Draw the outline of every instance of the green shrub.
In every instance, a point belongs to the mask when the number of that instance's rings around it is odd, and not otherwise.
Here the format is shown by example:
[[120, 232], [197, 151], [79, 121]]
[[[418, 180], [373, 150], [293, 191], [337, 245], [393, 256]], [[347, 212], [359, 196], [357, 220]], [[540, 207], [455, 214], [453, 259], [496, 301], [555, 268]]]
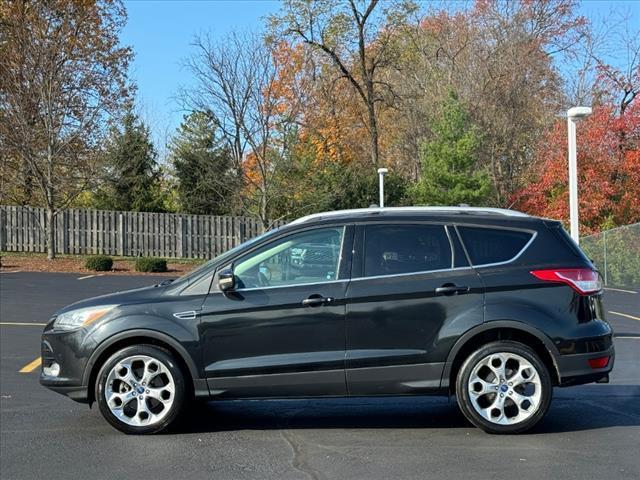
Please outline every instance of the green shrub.
[[161, 258], [147, 257], [141, 257], [136, 260], [135, 265], [135, 270], [141, 272], [167, 272], [167, 264], [166, 260]]
[[103, 255], [99, 255], [90, 257], [86, 260], [85, 267], [86, 268], [93, 271], [111, 271], [113, 264], [113, 260], [111, 257]]

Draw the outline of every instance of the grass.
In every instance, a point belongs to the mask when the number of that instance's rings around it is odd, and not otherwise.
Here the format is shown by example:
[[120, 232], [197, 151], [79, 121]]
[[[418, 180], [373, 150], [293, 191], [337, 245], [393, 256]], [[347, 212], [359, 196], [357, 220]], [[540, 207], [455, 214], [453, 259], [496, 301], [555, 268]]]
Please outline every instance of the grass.
[[[52, 261], [47, 260], [47, 253], [31, 252], [11, 252], [1, 251], [0, 256], [0, 265], [2, 269], [35, 272], [91, 272], [86, 265], [87, 260], [96, 257], [93, 255], [60, 254]], [[140, 259], [147, 259], [147, 257], [112, 256], [113, 263], [112, 269], [104, 273], [113, 274], [146, 274], [143, 272], [136, 272], [135, 263]], [[190, 271], [207, 260], [204, 259], [167, 259], [167, 272], [161, 272], [160, 275], [181, 275]]]

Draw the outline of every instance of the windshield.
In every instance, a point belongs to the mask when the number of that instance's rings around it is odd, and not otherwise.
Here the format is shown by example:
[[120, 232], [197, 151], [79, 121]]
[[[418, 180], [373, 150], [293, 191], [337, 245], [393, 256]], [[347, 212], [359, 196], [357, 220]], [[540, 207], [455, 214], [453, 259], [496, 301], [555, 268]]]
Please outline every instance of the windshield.
[[229, 250], [217, 256], [178, 278], [174, 283], [188, 281], [193, 278], [195, 278], [215, 264], [221, 263], [225, 261], [225, 259], [230, 258], [237, 252], [274, 234], [282, 228], [278, 227], [265, 232], [236, 246]]

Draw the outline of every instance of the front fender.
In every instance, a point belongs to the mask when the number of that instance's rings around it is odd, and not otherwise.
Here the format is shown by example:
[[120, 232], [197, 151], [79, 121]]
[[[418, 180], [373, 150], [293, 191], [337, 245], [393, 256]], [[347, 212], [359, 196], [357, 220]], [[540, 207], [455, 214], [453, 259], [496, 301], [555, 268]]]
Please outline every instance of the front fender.
[[127, 339], [139, 337], [152, 339], [165, 343], [179, 354], [189, 370], [190, 375], [194, 379], [201, 378], [201, 350], [197, 326], [199, 319], [180, 321], [189, 323], [181, 324], [159, 317], [144, 315], [137, 315], [118, 318], [100, 326], [84, 339], [83, 346], [85, 351], [92, 351], [83, 373], [83, 385], [88, 385], [92, 371], [103, 353], [117, 343]]

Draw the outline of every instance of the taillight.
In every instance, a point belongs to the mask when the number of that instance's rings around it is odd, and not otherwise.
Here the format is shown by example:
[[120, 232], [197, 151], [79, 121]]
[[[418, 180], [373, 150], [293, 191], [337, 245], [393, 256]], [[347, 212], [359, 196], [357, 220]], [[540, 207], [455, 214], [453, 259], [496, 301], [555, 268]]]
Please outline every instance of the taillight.
[[610, 359], [610, 356], [603, 356], [605, 357], [600, 357], [587, 360], [589, 364], [592, 369], [599, 369], [607, 367], [608, 364]]
[[598, 273], [592, 269], [584, 268], [576, 268], [572, 269], [554, 269], [536, 270], [529, 272], [540, 280], [552, 282], [563, 283], [568, 285], [581, 295], [586, 295], [600, 291], [602, 286]]

